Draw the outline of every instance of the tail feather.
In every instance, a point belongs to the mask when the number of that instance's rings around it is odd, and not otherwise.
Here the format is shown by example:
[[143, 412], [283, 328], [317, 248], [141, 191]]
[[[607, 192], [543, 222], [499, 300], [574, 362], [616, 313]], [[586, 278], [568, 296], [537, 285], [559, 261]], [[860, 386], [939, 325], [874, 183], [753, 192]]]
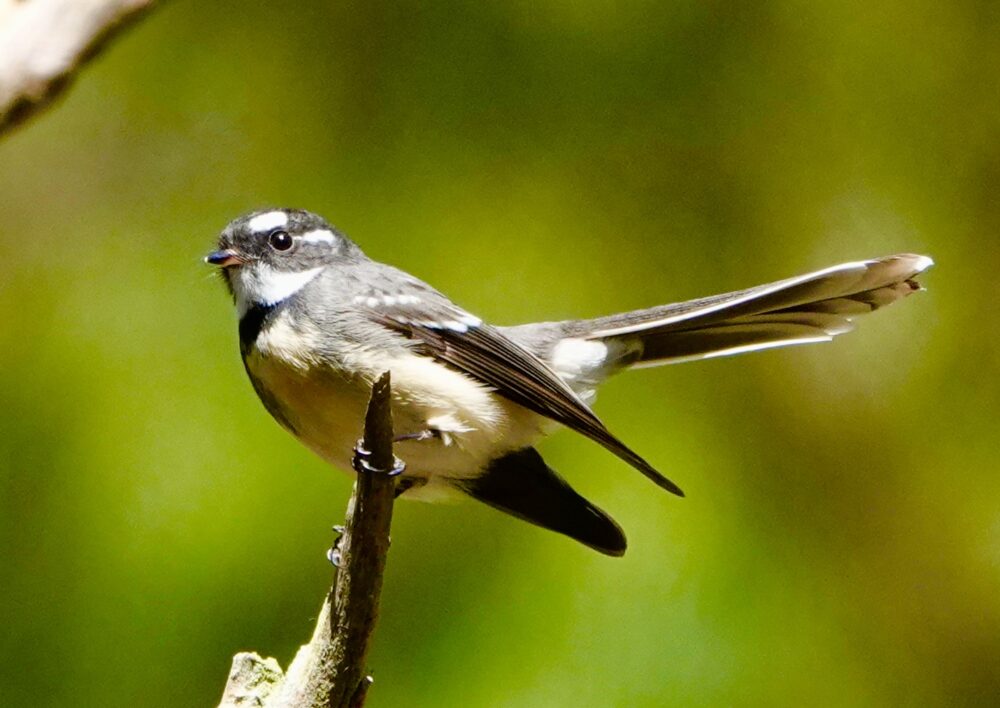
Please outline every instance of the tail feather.
[[626, 549], [626, 539], [620, 527], [604, 512], [593, 505], [575, 491], [554, 471], [548, 467], [535, 449], [527, 448], [504, 455], [493, 461], [481, 476], [459, 482], [462, 489], [476, 499], [507, 513], [542, 527], [568, 536], [606, 555], [622, 556]]
[[874, 260], [847, 263], [793, 278], [730, 293], [590, 320], [564, 323], [563, 336], [609, 344], [609, 352], [619, 352], [620, 361], [604, 361], [601, 366], [609, 373], [620, 366], [647, 366], [728, 355], [781, 346], [826, 341], [853, 328], [853, 318], [888, 305], [920, 289], [915, 277], [934, 263], [926, 256], [902, 254]]
[[638, 368], [727, 356], [777, 347], [830, 341], [834, 336], [823, 330], [806, 324], [756, 323], [743, 325], [721, 325], [701, 330], [677, 332], [644, 338], [642, 354], [631, 366]]

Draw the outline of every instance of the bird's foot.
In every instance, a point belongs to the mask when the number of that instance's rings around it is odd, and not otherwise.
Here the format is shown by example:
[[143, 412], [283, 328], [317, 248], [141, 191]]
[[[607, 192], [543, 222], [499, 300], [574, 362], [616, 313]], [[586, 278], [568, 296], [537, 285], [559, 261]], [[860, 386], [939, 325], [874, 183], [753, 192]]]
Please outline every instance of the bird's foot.
[[[333, 543], [326, 553], [327, 559], [333, 567], [339, 570], [343, 559], [343, 549], [342, 547], [346, 532], [346, 527], [343, 525], [336, 525], [331, 528], [337, 534]], [[391, 546], [391, 536], [388, 541]]]
[[339, 569], [342, 558], [342, 551], [341, 547], [346, 529], [344, 525], [336, 525], [331, 529], [337, 534], [331, 547], [326, 554], [328, 560], [334, 567]]
[[355, 445], [352, 465], [359, 474], [363, 472], [378, 474], [387, 474], [391, 477], [395, 477], [400, 475], [405, 471], [406, 467], [405, 463], [397, 457], [393, 456], [393, 466], [389, 469], [385, 469], [373, 466], [369, 461], [373, 453], [364, 447], [363, 440], [359, 440]]

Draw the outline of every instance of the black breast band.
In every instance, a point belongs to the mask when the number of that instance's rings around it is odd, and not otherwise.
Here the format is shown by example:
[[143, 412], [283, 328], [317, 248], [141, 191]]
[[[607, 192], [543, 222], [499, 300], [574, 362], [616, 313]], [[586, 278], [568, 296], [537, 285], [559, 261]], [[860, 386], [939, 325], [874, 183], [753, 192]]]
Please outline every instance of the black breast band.
[[239, 322], [239, 336], [241, 353], [245, 356], [250, 351], [261, 331], [269, 315], [275, 311], [277, 305], [266, 305], [255, 303], [248, 309]]

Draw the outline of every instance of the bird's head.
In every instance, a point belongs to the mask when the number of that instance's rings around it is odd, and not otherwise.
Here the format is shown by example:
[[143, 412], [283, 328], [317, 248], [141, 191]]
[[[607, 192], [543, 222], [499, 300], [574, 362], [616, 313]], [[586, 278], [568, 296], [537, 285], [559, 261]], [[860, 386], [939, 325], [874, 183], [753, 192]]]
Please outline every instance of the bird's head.
[[207, 263], [217, 266], [242, 315], [251, 305], [274, 305], [291, 296], [315, 278], [325, 267], [363, 257], [357, 246], [320, 216], [304, 210], [290, 209], [269, 209], [251, 212], [230, 222], [220, 234], [218, 248], [204, 258]]

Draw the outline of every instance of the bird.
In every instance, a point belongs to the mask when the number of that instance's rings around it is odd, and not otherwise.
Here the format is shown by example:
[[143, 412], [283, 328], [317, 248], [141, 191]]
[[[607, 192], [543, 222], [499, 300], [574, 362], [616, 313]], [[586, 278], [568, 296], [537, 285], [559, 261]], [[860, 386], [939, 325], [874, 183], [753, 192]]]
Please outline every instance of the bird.
[[505, 513], [569, 537], [605, 555], [622, 556], [627, 546], [625, 534], [611, 516], [576, 492], [564, 478], [546, 464], [535, 445], [561, 425], [591, 439], [670, 493], [683, 497], [681, 489], [608, 429], [592, 408], [598, 386], [617, 372], [798, 344], [828, 341], [852, 328], [857, 317], [889, 305], [922, 288], [916, 277], [934, 263], [929, 256], [908, 254], [844, 263], [794, 277], [737, 291], [595, 318], [499, 326], [487, 323], [412, 274], [369, 258], [357, 244], [319, 215], [303, 209], [271, 208], [252, 211], [231, 221], [220, 234], [216, 248], [204, 260], [217, 268], [237, 308], [240, 357], [253, 388], [270, 415], [308, 448], [332, 465], [348, 471], [374, 380], [391, 372], [395, 447], [406, 466], [395, 486], [397, 496], [433, 502], [471, 497]]

